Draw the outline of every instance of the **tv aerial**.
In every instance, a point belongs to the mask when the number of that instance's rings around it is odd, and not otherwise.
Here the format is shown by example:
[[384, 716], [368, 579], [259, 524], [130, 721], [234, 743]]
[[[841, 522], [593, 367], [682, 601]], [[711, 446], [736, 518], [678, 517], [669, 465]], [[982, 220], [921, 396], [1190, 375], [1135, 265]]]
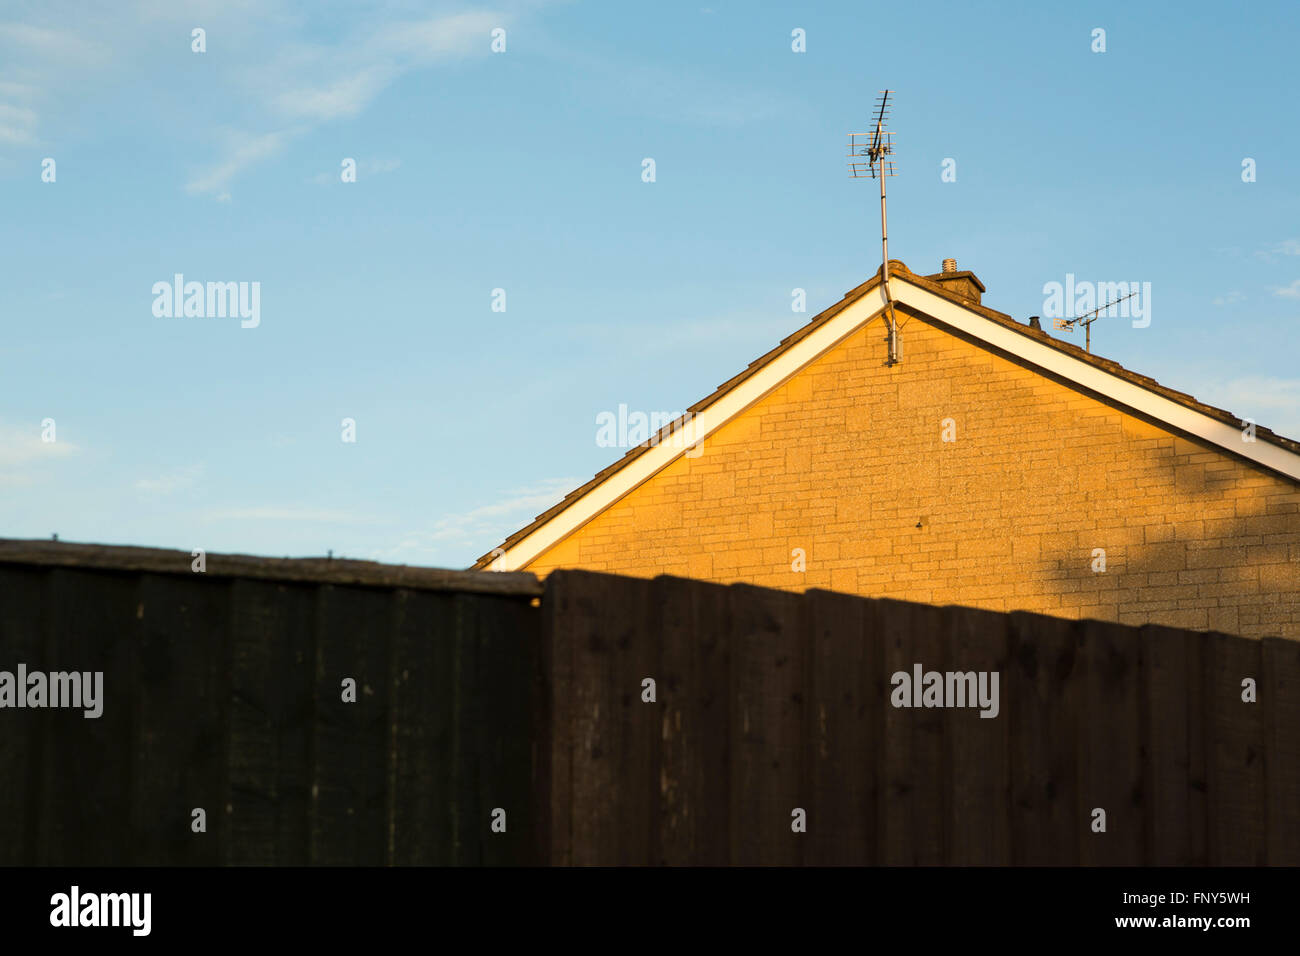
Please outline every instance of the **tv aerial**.
[[1130, 294], [1114, 300], [1091, 311], [1069, 319], [1054, 318], [1053, 325], [1055, 329], [1068, 331], [1077, 325], [1082, 324], [1085, 329], [1085, 350], [1090, 353], [1090, 330], [1091, 324], [1101, 317], [1100, 313], [1117, 305], [1137, 295], [1137, 290]]
[[886, 318], [888, 326], [888, 365], [896, 364], [900, 359], [897, 322], [889, 282], [886, 200], [886, 179], [895, 175], [893, 133], [884, 129], [890, 110], [890, 98], [895, 91], [883, 89], [876, 101], [874, 131], [867, 133], [849, 133], [850, 179], [870, 178], [879, 180], [882, 248], [881, 278], [886, 300]]

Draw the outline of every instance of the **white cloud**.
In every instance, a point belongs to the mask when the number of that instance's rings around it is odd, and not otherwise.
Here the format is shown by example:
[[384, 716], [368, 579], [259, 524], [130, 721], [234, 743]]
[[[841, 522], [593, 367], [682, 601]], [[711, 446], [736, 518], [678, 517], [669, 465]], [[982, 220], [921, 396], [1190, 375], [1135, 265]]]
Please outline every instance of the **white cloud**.
[[250, 90], [289, 119], [317, 122], [356, 116], [396, 79], [405, 73], [477, 53], [489, 54], [490, 31], [504, 22], [502, 15], [485, 12], [468, 12], [387, 25], [362, 36], [351, 36], [334, 45], [298, 44], [286, 48], [266, 63], [249, 69], [243, 78]]
[[0, 81], [0, 95], [8, 98], [30, 100], [37, 91], [35, 87], [28, 84], [6, 81]]
[[110, 66], [114, 58], [113, 44], [107, 40], [94, 12], [78, 11], [58, 18], [76, 24], [75, 28], [60, 24], [57, 28], [28, 22], [0, 22], [0, 145], [23, 147], [39, 144], [37, 104], [58, 91], [84, 94], [85, 77]]
[[476, 508], [470, 511], [441, 518], [425, 536], [430, 541], [466, 540], [480, 537], [506, 527], [513, 533], [522, 518], [525, 524], [558, 502], [566, 494], [582, 484], [582, 480], [570, 478], [545, 479], [533, 486], [508, 492], [508, 497], [494, 503]]
[[1247, 376], [1238, 379], [1222, 380], [1198, 387], [1198, 398], [1213, 406], [1225, 409], [1242, 418], [1251, 418], [1258, 424], [1288, 438], [1300, 439], [1300, 379], [1263, 376]]
[[30, 57], [34, 57], [59, 64], [73, 64], [81, 67], [103, 65], [109, 58], [109, 49], [102, 43], [66, 29], [50, 29], [29, 23], [0, 23], [0, 46], [19, 48]]
[[1281, 287], [1274, 290], [1275, 295], [1283, 298], [1300, 299], [1300, 278], [1291, 282], [1289, 286]]
[[466, 549], [477, 548], [486, 551], [557, 503], [569, 492], [583, 484], [585, 480], [567, 477], [546, 479], [527, 487], [511, 490], [500, 500], [465, 512], [446, 515], [436, 520], [430, 528], [410, 532], [394, 547], [374, 552], [371, 556], [373, 560], [394, 561], [428, 561], [450, 549]]
[[29, 108], [14, 106], [0, 101], [0, 141], [14, 145], [30, 145], [36, 142], [34, 130], [37, 122], [37, 113]]
[[1300, 256], [1300, 239], [1286, 239], [1269, 248], [1255, 251], [1254, 255], [1266, 262], [1271, 263], [1276, 262], [1279, 256]]
[[274, 155], [281, 151], [295, 131], [278, 131], [259, 135], [239, 133], [231, 134], [235, 142], [228, 148], [224, 158], [215, 165], [201, 172], [187, 183], [185, 188], [189, 193], [204, 194], [215, 193], [218, 200], [228, 202], [230, 198], [227, 188], [234, 177], [250, 165]]
[[217, 521], [238, 520], [308, 522], [335, 524], [356, 524], [371, 523], [377, 521], [376, 517], [343, 510], [290, 507], [262, 506], [258, 507], [228, 509], [206, 513], [205, 519]]
[[136, 480], [135, 488], [142, 492], [155, 495], [167, 495], [179, 490], [193, 486], [200, 479], [204, 472], [204, 465], [200, 463], [173, 470], [162, 475], [157, 478]]
[[1223, 306], [1233, 304], [1244, 301], [1245, 297], [1242, 293], [1236, 290], [1233, 290], [1222, 296], [1215, 296], [1212, 300], [1213, 306]]
[[0, 430], [0, 468], [9, 468], [26, 465], [35, 462], [65, 457], [75, 453], [78, 449], [75, 445], [64, 440], [43, 442], [39, 428], [23, 429], [9, 427]]
[[[357, 179], [362, 180], [392, 172], [401, 167], [401, 160], [393, 159], [364, 159], [357, 162]], [[341, 166], [340, 170], [320, 172], [306, 180], [313, 185], [327, 185], [342, 181], [340, 177]]]
[[0, 485], [27, 485], [33, 482], [40, 465], [76, 454], [79, 450], [77, 446], [65, 440], [46, 442], [42, 440], [40, 426], [28, 428], [10, 427], [0, 427]]
[[[244, 68], [240, 81], [254, 102], [269, 104], [270, 112], [297, 125], [258, 136], [246, 136], [215, 165], [190, 181], [185, 188], [192, 193], [222, 193], [240, 172], [279, 152], [289, 139], [324, 122], [353, 118], [366, 109], [388, 86], [405, 73], [489, 49], [491, 29], [504, 21], [498, 14], [475, 12], [440, 16], [381, 27], [366, 35], [348, 37], [334, 45], [301, 43], [286, 46], [266, 62]], [[359, 171], [373, 175], [397, 168], [377, 159], [375, 168]]]
[[584, 95], [608, 98], [614, 108], [636, 115], [649, 116], [670, 124], [687, 124], [711, 127], [736, 127], [751, 123], [804, 114], [810, 109], [805, 101], [773, 83], [765, 88], [733, 82], [720, 71], [663, 64], [638, 58], [626, 53], [617, 57], [597, 53], [588, 45], [552, 42], [543, 37], [533, 37], [530, 44], [534, 52], [564, 64], [565, 69], [584, 77]]
[[756, 317], [752, 314], [717, 315], [661, 321], [652, 327], [640, 324], [580, 323], [567, 326], [565, 332], [587, 342], [608, 343], [609, 347], [634, 348], [642, 355], [654, 355], [715, 346], [731, 346], [738, 350], [734, 355], [747, 361], [754, 356], [743, 353], [746, 348], [755, 355], [763, 354], [807, 322], [811, 315], [798, 313], [782, 313], [778, 316]]
[[401, 160], [393, 159], [371, 159], [362, 162], [360, 170], [363, 175], [372, 176], [385, 174], [397, 170], [401, 165]]
[[361, 112], [392, 80], [394, 74], [389, 68], [371, 68], [320, 86], [300, 88], [280, 93], [272, 101], [280, 111], [292, 117], [318, 121], [352, 117]]
[[[87, 90], [130, 83], [134, 72], [163, 68], [159, 58], [189, 56], [189, 27], [200, 25], [208, 31], [208, 52], [203, 67], [210, 75], [210, 85], [232, 117], [226, 124], [242, 130], [184, 185], [188, 192], [228, 202], [231, 183], [249, 169], [281, 152], [291, 139], [323, 122], [356, 117], [402, 75], [472, 55], [490, 55], [491, 29], [509, 23], [503, 14], [481, 11], [409, 16], [419, 5], [380, 0], [345, 13], [343, 34], [327, 42], [308, 39], [320, 19], [317, 11], [277, 0], [198, 0], [181, 5], [162, 0], [135, 0], [102, 8], [79, 4], [33, 4], [22, 22], [0, 20], [0, 146], [34, 146], [42, 140], [40, 127], [62, 107], [84, 99]], [[208, 134], [207, 118], [167, 117], [169, 128], [179, 137]]]

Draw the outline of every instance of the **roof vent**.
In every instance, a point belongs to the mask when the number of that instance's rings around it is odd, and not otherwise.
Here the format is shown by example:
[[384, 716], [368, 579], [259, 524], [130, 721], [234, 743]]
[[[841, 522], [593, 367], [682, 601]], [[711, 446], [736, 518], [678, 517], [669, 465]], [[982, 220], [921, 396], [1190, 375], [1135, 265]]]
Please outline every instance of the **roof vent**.
[[955, 273], [957, 270], [955, 258], [947, 258], [942, 261], [942, 273]]

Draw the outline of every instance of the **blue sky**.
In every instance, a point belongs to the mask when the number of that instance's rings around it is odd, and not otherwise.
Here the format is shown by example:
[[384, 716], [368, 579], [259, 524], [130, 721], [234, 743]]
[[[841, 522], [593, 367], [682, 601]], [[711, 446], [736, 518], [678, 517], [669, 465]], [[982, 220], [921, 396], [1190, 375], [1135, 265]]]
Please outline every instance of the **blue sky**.
[[[1151, 326], [1104, 318], [1093, 327], [1094, 352], [1300, 439], [1300, 135], [1293, 98], [1300, 13], [1294, 3], [1259, 3], [1230, 14], [1216, 3], [968, 4], [587, 3], [221, 2], [9, 3], [0, 4], [0, 319], [0, 535], [296, 556], [322, 554], [462, 568], [622, 453], [596, 444], [596, 416], [606, 410], [682, 411], [879, 268], [879, 223], [873, 183], [847, 179], [844, 134], [864, 130], [878, 89], [896, 88], [897, 178], [890, 181], [891, 256], [926, 274], [951, 255], [986, 283], [985, 303], [1019, 318], [1043, 313], [1044, 283], [1066, 280], [1151, 282]], [[260, 325], [244, 329], [237, 318], [155, 317], [153, 286], [179, 272], [190, 281], [259, 282]], [[792, 289], [806, 289], [808, 312], [791, 312]], [[356, 160], [357, 182], [340, 181], [343, 159]], [[206, 30], [206, 53], [192, 52], [192, 28]], [[956, 160], [957, 181], [940, 181], [945, 158]], [[356, 420], [356, 442], [342, 441], [342, 419]], [[792, 30], [806, 31], [806, 53], [792, 51]], [[1106, 30], [1106, 52], [1092, 52], [1094, 28]], [[1243, 159], [1255, 160], [1257, 181], [1242, 182]], [[506, 311], [492, 311], [493, 289], [505, 289]], [[505, 53], [490, 50], [496, 28], [505, 29]], [[43, 159], [55, 160], [55, 182], [42, 182]], [[642, 181], [643, 159], [655, 160], [655, 182]]]

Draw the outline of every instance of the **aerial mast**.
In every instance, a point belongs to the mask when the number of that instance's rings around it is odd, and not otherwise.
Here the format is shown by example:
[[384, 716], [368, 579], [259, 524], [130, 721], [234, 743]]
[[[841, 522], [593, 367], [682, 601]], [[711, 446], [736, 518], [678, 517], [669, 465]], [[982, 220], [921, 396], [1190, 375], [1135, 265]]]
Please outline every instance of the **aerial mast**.
[[[850, 178], [878, 178], [880, 185], [880, 203], [882, 254], [881, 277], [886, 300], [886, 319], [888, 326], [888, 365], [899, 362], [898, 331], [892, 296], [889, 287], [886, 190], [886, 178], [896, 174], [892, 157], [894, 150], [893, 133], [884, 129], [890, 110], [890, 98], [894, 91], [884, 89], [877, 98], [874, 130], [870, 133], [850, 133]], [[865, 162], [859, 157], [867, 157]]]

